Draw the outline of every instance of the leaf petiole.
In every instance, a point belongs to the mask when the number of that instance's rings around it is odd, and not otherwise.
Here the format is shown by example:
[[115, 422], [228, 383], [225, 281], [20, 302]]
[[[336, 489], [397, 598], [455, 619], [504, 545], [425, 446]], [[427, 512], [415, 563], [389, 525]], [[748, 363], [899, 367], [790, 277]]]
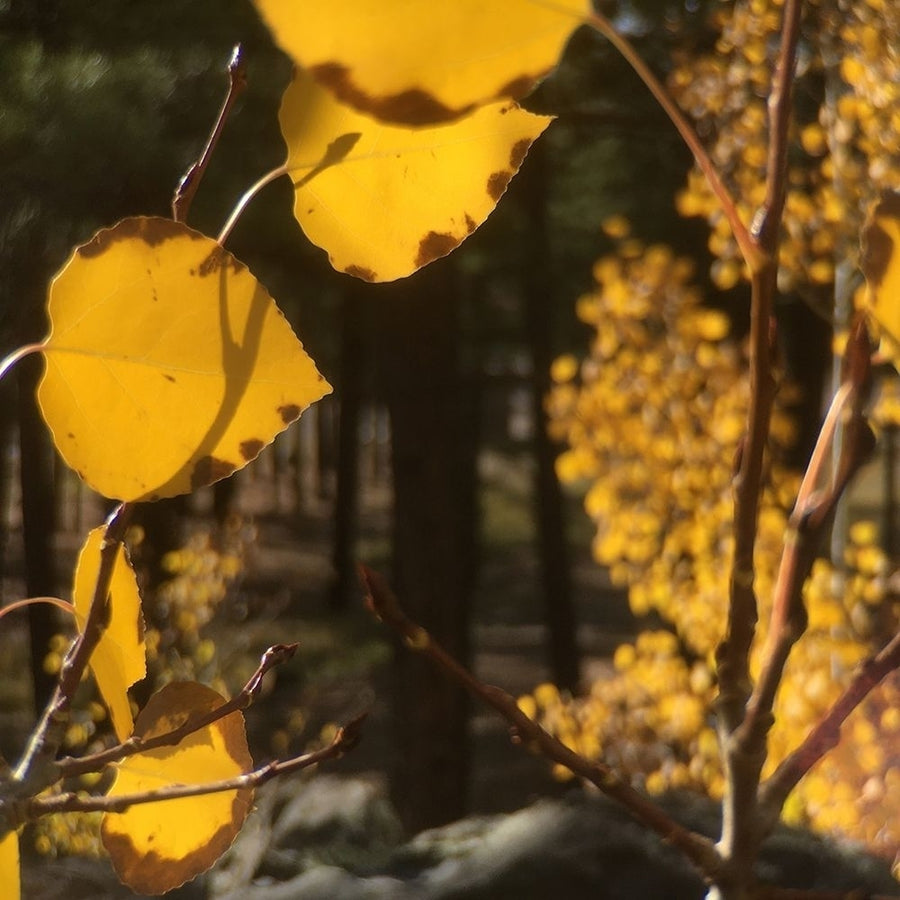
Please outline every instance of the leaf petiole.
[[16, 363], [27, 356], [45, 350], [45, 342], [28, 344], [18, 348], [3, 359], [0, 363], [0, 379], [2, 379], [11, 368]]

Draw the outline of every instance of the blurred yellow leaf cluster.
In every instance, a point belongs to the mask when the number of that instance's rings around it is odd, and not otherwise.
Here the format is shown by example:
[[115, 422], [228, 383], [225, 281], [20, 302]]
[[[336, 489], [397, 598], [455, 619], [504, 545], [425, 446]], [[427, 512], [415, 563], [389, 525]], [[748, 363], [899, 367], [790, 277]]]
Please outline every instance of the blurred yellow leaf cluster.
[[[872, 0], [850, 4], [809, 3], [796, 95], [803, 98], [796, 106], [797, 120], [793, 133], [778, 286], [787, 291], [795, 290], [820, 303], [832, 287], [839, 264], [854, 265], [858, 258], [858, 237], [868, 205], [883, 188], [896, 185], [900, 176], [900, 62], [894, 48], [900, 28], [900, 7], [895, 3]], [[742, 218], [748, 225], [764, 198], [767, 137], [766, 99], [777, 50], [781, 0], [740, 0], [734, 5], [722, 3], [712, 13], [719, 36], [713, 52], [700, 56], [682, 53], [668, 83], [678, 102], [691, 115], [737, 201]], [[715, 258], [711, 277], [720, 288], [730, 288], [747, 273], [722, 211], [700, 172], [694, 169], [677, 201], [681, 215], [706, 217], [712, 229], [708, 245]]]
[[[588, 357], [579, 365], [569, 356], [553, 365], [554, 385], [547, 400], [553, 434], [568, 447], [559, 459], [559, 475], [585, 491], [585, 508], [597, 526], [593, 555], [627, 591], [635, 615], [658, 614], [672, 631], [648, 631], [616, 650], [612, 674], [597, 679], [586, 697], [573, 699], [544, 688], [519, 704], [572, 747], [624, 771], [650, 792], [689, 787], [720, 797], [724, 787], [711, 709], [715, 693], [714, 649], [724, 633], [732, 546], [732, 459], [744, 425], [748, 392], [743, 351], [727, 335], [727, 324], [721, 314], [703, 307], [690, 281], [691, 265], [662, 246], [641, 247], [625, 236], [619, 252], [595, 264], [596, 288], [578, 301], [578, 315], [595, 330]], [[792, 654], [776, 707], [766, 775], [795, 748], [847, 684], [856, 667], [871, 651], [870, 639], [895, 624], [900, 608], [889, 590], [889, 567], [871, 522], [853, 525], [842, 570], [819, 559], [804, 590], [810, 627]], [[877, 738], [878, 728], [890, 735], [900, 732], [897, 683], [871, 697], [847, 724], [847, 740], [800, 783], [784, 813], [791, 821], [860, 840], [885, 853], [900, 847], [900, 828], [887, 813], [900, 801], [900, 743]], [[760, 604], [760, 629], [751, 662], [752, 675], [758, 673], [775, 580], [798, 478], [779, 462], [779, 449], [790, 445], [794, 429], [784, 413], [776, 410], [758, 531], [755, 584]]]

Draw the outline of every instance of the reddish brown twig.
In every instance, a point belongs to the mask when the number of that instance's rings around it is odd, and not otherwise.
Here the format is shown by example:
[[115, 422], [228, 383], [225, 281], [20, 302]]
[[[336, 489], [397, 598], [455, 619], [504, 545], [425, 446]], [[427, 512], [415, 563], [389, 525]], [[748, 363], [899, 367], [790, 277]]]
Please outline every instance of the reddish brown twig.
[[176, 729], [147, 738], [133, 736], [127, 740], [97, 753], [76, 758], [70, 757], [60, 759], [57, 766], [60, 777], [67, 778], [98, 771], [108, 764], [114, 763], [134, 754], [151, 750], [157, 747], [175, 745], [190, 734], [219, 720], [234, 712], [246, 709], [253, 703], [259, 692], [264, 676], [275, 667], [288, 661], [295, 655], [298, 644], [285, 645], [279, 644], [268, 648], [262, 656], [259, 666], [238, 694], [215, 709], [203, 713], [190, 715], [184, 723]]
[[64, 812], [85, 812], [98, 811], [110, 813], [120, 813], [135, 805], [199, 796], [239, 789], [256, 788], [275, 777], [287, 775], [332, 759], [337, 759], [354, 747], [360, 739], [365, 714], [338, 729], [332, 741], [324, 748], [286, 760], [275, 761], [233, 778], [195, 785], [177, 784], [145, 792], [116, 796], [86, 796], [81, 793], [65, 793], [47, 797], [39, 797], [22, 804], [27, 822], [49, 814]]
[[100, 565], [93, 596], [83, 630], [73, 641], [63, 662], [55, 690], [30, 738], [28, 746], [9, 780], [3, 783], [4, 793], [13, 798], [32, 796], [41, 792], [58, 780], [59, 774], [56, 758], [64, 737], [75, 692], [84, 675], [91, 657], [109, 621], [109, 591], [116, 558], [122, 545], [132, 509], [131, 504], [120, 504], [109, 516], [100, 553]]
[[229, 86], [218, 115], [203, 151], [197, 161], [191, 164], [179, 183], [172, 200], [172, 215], [175, 222], [185, 222], [191, 205], [223, 131], [228, 118], [238, 98], [247, 86], [247, 77], [246, 64], [241, 45], [237, 45], [234, 49], [228, 65]]
[[633, 816], [684, 853], [706, 880], [714, 881], [719, 871], [720, 861], [714, 845], [709, 839], [686, 829], [670, 817], [658, 806], [628, 785], [615, 771], [602, 762], [587, 760], [566, 746], [523, 713], [512, 696], [498, 687], [481, 682], [436, 643], [426, 630], [408, 618], [387, 583], [378, 573], [363, 565], [359, 565], [359, 574], [367, 594], [367, 605], [376, 617], [394, 630], [408, 647], [425, 655], [474, 696], [495, 710], [509, 723], [513, 740], [552, 762], [560, 764], [596, 786], [605, 794], [623, 804]]

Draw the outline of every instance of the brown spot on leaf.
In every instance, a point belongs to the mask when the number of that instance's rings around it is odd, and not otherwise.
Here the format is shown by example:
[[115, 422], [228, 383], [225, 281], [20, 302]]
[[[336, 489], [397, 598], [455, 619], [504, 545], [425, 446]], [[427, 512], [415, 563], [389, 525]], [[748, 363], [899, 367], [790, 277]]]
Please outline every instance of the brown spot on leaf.
[[238, 273], [246, 267], [231, 254], [220, 245], [216, 245], [205, 259], [200, 264], [198, 271], [199, 277], [204, 277], [218, 272], [222, 269], [231, 268], [236, 275]]
[[893, 253], [897, 252], [892, 238], [877, 221], [880, 217], [889, 217], [900, 221], [900, 193], [893, 192], [885, 194], [871, 212], [869, 220], [863, 230], [861, 267], [869, 284], [873, 287], [880, 285], [888, 268]]
[[473, 104], [459, 109], [452, 109], [430, 94], [416, 87], [387, 96], [372, 95], [358, 86], [346, 66], [335, 62], [325, 62], [312, 67], [310, 71], [319, 83], [325, 86], [340, 100], [375, 116], [383, 121], [406, 125], [424, 125], [451, 121], [474, 109]]
[[171, 383], [176, 383], [176, 378], [173, 376], [167, 373], [161, 373], [163, 374], [163, 378], [170, 382]]
[[466, 214], [465, 217], [465, 222], [468, 234], [471, 234], [477, 227], [477, 223], [470, 215]]
[[531, 145], [531, 140], [524, 138], [518, 141], [513, 147], [510, 154], [509, 163], [513, 171], [517, 171], [525, 158]]
[[255, 459], [259, 454], [265, 445], [263, 441], [258, 439], [253, 439], [241, 442], [239, 447], [242, 457], [247, 461]]
[[373, 270], [363, 267], [355, 265], [351, 265], [343, 271], [347, 274], [367, 282], [373, 282], [377, 280], [377, 275]]
[[228, 476], [237, 469], [233, 463], [208, 455], [197, 460], [191, 476], [191, 488], [196, 489], [211, 484]]
[[200, 238], [202, 236], [168, 219], [157, 217], [132, 217], [122, 220], [111, 228], [103, 229], [96, 234], [85, 244], [78, 248], [78, 253], [85, 258], [89, 258], [100, 255], [117, 242], [135, 239], [140, 239], [150, 246], [156, 246], [167, 240], [183, 235]]
[[416, 267], [421, 267], [436, 259], [447, 255], [460, 244], [460, 239], [452, 234], [431, 231], [420, 241], [418, 253], [415, 261]]
[[288, 404], [278, 407], [278, 410], [277, 410], [285, 424], [289, 424], [297, 419], [300, 415], [302, 411], [301, 407], [295, 404]]
[[490, 175], [487, 182], [487, 191], [494, 202], [498, 201], [504, 192], [512, 176], [512, 172], [501, 170]]

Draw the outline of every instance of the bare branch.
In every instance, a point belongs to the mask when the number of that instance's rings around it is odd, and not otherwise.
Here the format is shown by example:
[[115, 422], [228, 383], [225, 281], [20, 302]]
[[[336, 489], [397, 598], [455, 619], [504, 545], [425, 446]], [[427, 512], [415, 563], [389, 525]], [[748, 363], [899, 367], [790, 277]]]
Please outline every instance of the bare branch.
[[847, 718], [885, 677], [900, 667], [900, 632], [879, 653], [864, 662], [855, 678], [803, 741], [778, 767], [760, 789], [760, 806], [765, 813], [777, 820], [783, 805], [790, 793], [808, 771], [828, 752], [838, 744], [842, 725]]
[[84, 675], [94, 650], [109, 622], [109, 591], [115, 563], [123, 541], [132, 510], [131, 504], [120, 504], [109, 516], [100, 553], [100, 564], [94, 593], [83, 631], [74, 639], [62, 664], [56, 688], [32, 734], [27, 748], [9, 780], [2, 783], [3, 792], [11, 798], [31, 796], [39, 793], [57, 781], [59, 774], [56, 757], [63, 740], [75, 692]]
[[148, 738], [134, 736], [123, 742], [100, 752], [76, 758], [69, 757], [59, 760], [57, 767], [60, 777], [67, 778], [98, 771], [108, 764], [117, 762], [134, 754], [148, 751], [157, 747], [175, 745], [189, 735], [235, 712], [248, 708], [257, 697], [264, 677], [269, 671], [291, 659], [299, 644], [273, 645], [265, 651], [258, 667], [245, 685], [237, 695], [213, 710], [190, 716], [179, 728]]
[[235, 103], [247, 85], [247, 76], [246, 63], [241, 45], [239, 43], [234, 49], [228, 65], [229, 86], [218, 116], [202, 153], [198, 160], [192, 163], [182, 178], [175, 192], [172, 203], [172, 217], [177, 222], [185, 222], [191, 205]]
[[394, 630], [409, 648], [422, 653], [474, 696], [499, 713], [511, 726], [511, 740], [551, 761], [562, 765], [599, 788], [603, 793], [623, 804], [633, 816], [682, 852], [696, 867], [705, 879], [714, 881], [720, 868], [720, 859], [713, 843], [707, 838], [686, 829], [670, 817], [658, 806], [627, 784], [613, 769], [601, 762], [587, 760], [566, 746], [523, 713], [512, 696], [498, 687], [481, 682], [434, 641], [428, 632], [407, 617], [386, 581], [374, 570], [360, 564], [359, 574], [367, 594], [367, 605], [376, 617]]
[[105, 796], [86, 796], [81, 793], [66, 793], [48, 797], [37, 797], [24, 804], [28, 822], [46, 815], [63, 812], [84, 812], [99, 811], [109, 813], [120, 813], [135, 805], [199, 796], [240, 789], [255, 789], [273, 778], [293, 773], [332, 759], [340, 758], [359, 742], [365, 714], [338, 729], [332, 741], [325, 747], [313, 752], [285, 760], [272, 762], [242, 775], [209, 783], [192, 785], [178, 784], [150, 791], [113, 797]]

